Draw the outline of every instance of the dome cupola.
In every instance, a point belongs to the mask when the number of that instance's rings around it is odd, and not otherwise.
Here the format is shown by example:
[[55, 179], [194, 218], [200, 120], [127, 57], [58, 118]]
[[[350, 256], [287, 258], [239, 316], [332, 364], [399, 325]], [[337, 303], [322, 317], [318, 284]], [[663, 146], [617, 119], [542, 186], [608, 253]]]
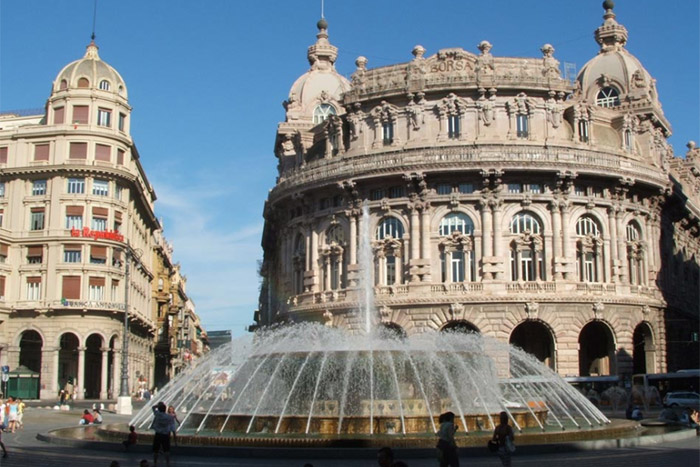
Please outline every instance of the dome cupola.
[[90, 89], [113, 93], [127, 99], [127, 88], [121, 76], [115, 69], [105, 62], [100, 59], [98, 52], [98, 48], [93, 39], [87, 47], [84, 57], [78, 60], [72, 62], [65, 66], [59, 73], [53, 84], [52, 93], [76, 89]]

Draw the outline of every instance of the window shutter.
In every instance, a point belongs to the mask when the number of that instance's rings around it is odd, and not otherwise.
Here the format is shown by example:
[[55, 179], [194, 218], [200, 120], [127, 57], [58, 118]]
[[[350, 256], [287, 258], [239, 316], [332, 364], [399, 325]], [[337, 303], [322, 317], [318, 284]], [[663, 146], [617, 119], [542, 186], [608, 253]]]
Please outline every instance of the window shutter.
[[119, 211], [115, 211], [115, 221], [121, 223], [122, 221], [122, 213]]
[[66, 209], [66, 215], [69, 216], [82, 216], [84, 207], [82, 206], [67, 206]]
[[116, 261], [121, 261], [122, 251], [120, 248], [115, 248], [117, 247], [113, 248], [113, 259]]
[[4, 297], [5, 295], [5, 287], [6, 277], [4, 276], [0, 276], [0, 297]]
[[119, 149], [117, 151], [117, 164], [122, 165], [124, 164], [124, 156], [125, 152], [123, 150]]
[[91, 286], [104, 287], [105, 285], [105, 278], [103, 277], [90, 277], [89, 280], [89, 285]]
[[30, 257], [41, 257], [43, 254], [43, 248], [42, 244], [37, 246], [29, 246], [27, 256]]
[[91, 257], [96, 258], [102, 259], [106, 259], [107, 257], [107, 247], [105, 246], [100, 246], [95, 245], [91, 246]]
[[93, 207], [92, 209], [92, 213], [93, 217], [107, 218], [108, 216], [108, 208], [98, 207]]
[[32, 213], [43, 213], [45, 209], [44, 207], [32, 207], [31, 210]]
[[63, 107], [57, 107], [59, 108], [54, 108], [54, 124], [62, 124], [64, 123], [65, 115], [65, 108]]
[[34, 276], [32, 277], [27, 277], [27, 283], [30, 284], [34, 284], [32, 283], [39, 284], [41, 283], [41, 277], [39, 276]]
[[74, 143], [70, 143], [70, 147], [69, 156], [70, 159], [87, 159], [87, 143], [78, 143], [72, 142]]
[[82, 124], [87, 124], [88, 122], [89, 110], [89, 106], [77, 105], [73, 107], [73, 123]]
[[100, 161], [111, 162], [111, 146], [103, 145], [97, 143], [95, 153], [95, 159]]
[[80, 300], [80, 288], [81, 276], [63, 276], [62, 298], [76, 300]]
[[5, 244], [0, 244], [0, 255], [5, 256], [7, 257], [9, 253], [9, 245]]
[[49, 144], [35, 144], [34, 161], [49, 161]]
[[1, 164], [5, 164], [7, 163], [8, 155], [8, 147], [4, 146], [6, 147], [0, 147], [0, 162]]

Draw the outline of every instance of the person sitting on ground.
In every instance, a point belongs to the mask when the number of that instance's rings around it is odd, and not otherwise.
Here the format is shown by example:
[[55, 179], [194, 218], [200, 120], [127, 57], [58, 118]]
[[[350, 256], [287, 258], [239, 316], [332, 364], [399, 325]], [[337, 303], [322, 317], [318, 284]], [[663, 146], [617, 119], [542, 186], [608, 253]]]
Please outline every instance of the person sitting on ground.
[[635, 406], [631, 414], [631, 419], [634, 420], [638, 421], [643, 419], [643, 415], [639, 406]]
[[103, 422], [103, 418], [99, 409], [98, 408], [94, 408], [96, 409], [93, 409], [93, 420], [94, 418], [93, 424], [102, 424]]
[[83, 415], [80, 421], [81, 426], [82, 425], [88, 425], [93, 423], [94, 422], [94, 418], [90, 413], [88, 409], [84, 409]]
[[127, 438], [127, 439], [122, 442], [122, 443], [127, 451], [129, 447], [129, 446], [137, 444], [137, 438], [138, 440], [137, 434], [135, 431], [135, 427], [136, 426], [132, 425], [129, 428], [129, 434]]

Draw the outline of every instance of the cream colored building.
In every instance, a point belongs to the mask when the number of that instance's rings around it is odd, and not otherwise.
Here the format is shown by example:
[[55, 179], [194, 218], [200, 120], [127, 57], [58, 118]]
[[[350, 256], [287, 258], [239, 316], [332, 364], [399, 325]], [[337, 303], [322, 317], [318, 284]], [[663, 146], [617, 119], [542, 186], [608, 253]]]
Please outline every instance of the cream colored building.
[[[95, 42], [88, 46], [84, 57], [65, 66], [55, 77], [43, 116], [0, 115], [0, 328], [1, 362], [13, 369], [22, 364], [40, 374], [40, 398], [53, 400], [69, 378], [76, 381], [77, 398], [98, 398], [117, 397], [120, 387], [125, 301], [128, 290], [129, 336], [129, 386], [132, 391], [140, 378], [153, 382], [156, 323], [152, 305], [153, 257], [160, 226], [152, 208], [156, 197], [140, 162], [137, 149], [130, 135], [131, 112], [126, 85], [118, 72], [100, 59]], [[129, 284], [125, 284], [127, 254], [131, 258]]]
[[[596, 375], [658, 372], [698, 366], [698, 348], [691, 333], [698, 329], [698, 192], [694, 169], [683, 172], [696, 185], [690, 190], [678, 183], [680, 163], [666, 140], [672, 130], [663, 113], [653, 78], [625, 47], [629, 32], [617, 21], [610, 1], [605, 4], [604, 22], [594, 33], [600, 49], [581, 70], [573, 83], [563, 78], [552, 45], [543, 44], [539, 58], [498, 57], [488, 41], [480, 42], [475, 52], [456, 47], [430, 52], [416, 45], [408, 62], [371, 69], [366, 58], [359, 57], [350, 81], [334, 70], [338, 50], [328, 42], [328, 22], [319, 20], [317, 42], [308, 49], [310, 69], [295, 82], [285, 103], [286, 119], [278, 125], [275, 149], [280, 174], [265, 206], [263, 285], [256, 327], [282, 321], [315, 321], [360, 331], [364, 321], [358, 314], [359, 233], [363, 227], [362, 205], [368, 204], [377, 321], [399, 333], [414, 334], [430, 330], [458, 329], [478, 332], [511, 342], [534, 354], [562, 375]], [[676, 275], [676, 263], [689, 272]]]

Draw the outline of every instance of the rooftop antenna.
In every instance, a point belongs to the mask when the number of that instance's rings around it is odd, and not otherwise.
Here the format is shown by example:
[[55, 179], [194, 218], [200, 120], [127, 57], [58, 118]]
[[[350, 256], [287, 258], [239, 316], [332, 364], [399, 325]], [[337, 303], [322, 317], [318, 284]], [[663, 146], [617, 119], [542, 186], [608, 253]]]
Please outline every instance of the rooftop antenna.
[[324, 13], [324, 0], [321, 0], [321, 18], [325, 18]]
[[94, 5], [93, 22], [92, 29], [91, 40], [94, 41], [96, 36], [95, 33], [96, 20], [97, 0], [94, 0]]

